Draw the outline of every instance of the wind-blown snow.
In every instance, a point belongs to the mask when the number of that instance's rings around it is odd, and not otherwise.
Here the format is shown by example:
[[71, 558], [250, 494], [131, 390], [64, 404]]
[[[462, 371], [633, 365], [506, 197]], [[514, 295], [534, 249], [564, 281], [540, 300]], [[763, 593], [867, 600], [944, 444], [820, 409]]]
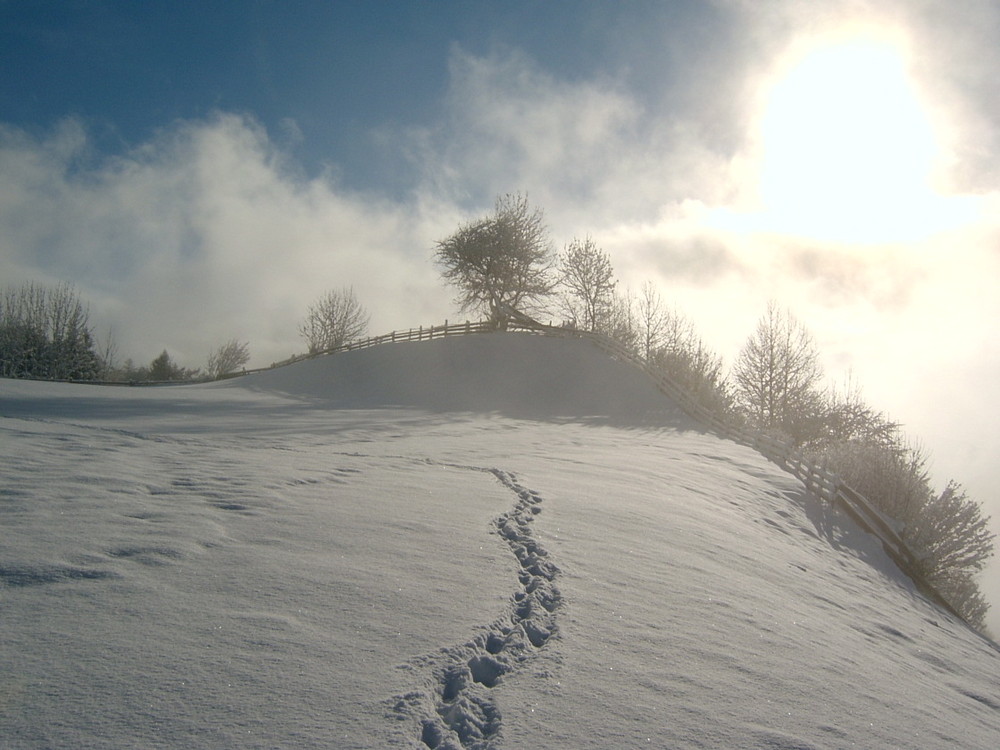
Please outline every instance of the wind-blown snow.
[[702, 431], [635, 370], [582, 341], [495, 334], [370, 348], [211, 385], [131, 389], [0, 380], [0, 747], [9, 748], [570, 748], [869, 747], [994, 749], [1000, 736], [1000, 654], [994, 645], [921, 598], [869, 535], [804, 492], [802, 484], [751, 450]]

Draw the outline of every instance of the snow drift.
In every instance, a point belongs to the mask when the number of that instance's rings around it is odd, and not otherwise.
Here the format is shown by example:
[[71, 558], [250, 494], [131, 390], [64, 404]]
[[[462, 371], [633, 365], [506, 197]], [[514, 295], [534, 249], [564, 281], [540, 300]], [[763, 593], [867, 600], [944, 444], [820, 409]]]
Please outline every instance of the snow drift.
[[947, 747], [994, 748], [1000, 732], [1000, 654], [995, 646], [922, 598], [871, 538], [757, 453], [700, 429], [640, 373], [584, 342], [516, 334], [492, 334], [351, 351], [221, 383], [140, 390], [0, 380], [0, 746], [12, 748], [264, 748]]

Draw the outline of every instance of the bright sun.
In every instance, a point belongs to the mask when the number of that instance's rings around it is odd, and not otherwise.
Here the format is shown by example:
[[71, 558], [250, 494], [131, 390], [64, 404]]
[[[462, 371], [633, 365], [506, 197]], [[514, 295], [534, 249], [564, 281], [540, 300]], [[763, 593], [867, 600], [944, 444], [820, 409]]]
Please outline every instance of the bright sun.
[[796, 54], [766, 90], [758, 126], [760, 157], [757, 180], [761, 211], [736, 223], [743, 227], [805, 236], [821, 240], [858, 243], [914, 240], [958, 222], [960, 205], [933, 192], [930, 176], [940, 149], [927, 112], [908, 76], [900, 46], [874, 36], [853, 36], [812, 44], [807, 52]]

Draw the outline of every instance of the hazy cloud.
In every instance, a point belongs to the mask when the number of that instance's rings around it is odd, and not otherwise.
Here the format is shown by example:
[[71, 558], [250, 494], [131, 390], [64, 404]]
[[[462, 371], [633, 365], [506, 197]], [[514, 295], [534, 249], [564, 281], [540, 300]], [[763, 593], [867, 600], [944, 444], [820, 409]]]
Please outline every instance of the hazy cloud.
[[9, 284], [29, 279], [74, 281], [92, 305], [92, 320], [100, 326], [113, 326], [121, 340], [122, 354], [146, 361], [166, 346], [184, 364], [197, 365], [214, 345], [233, 336], [251, 340], [251, 352], [270, 361], [303, 349], [295, 328], [307, 305], [324, 290], [353, 284], [377, 327], [405, 326], [426, 316], [435, 321], [447, 313], [447, 300], [433, 301], [440, 288], [428, 261], [431, 239], [438, 232], [432, 220], [425, 222], [411, 208], [341, 191], [325, 179], [304, 179], [256, 122], [246, 117], [220, 113], [209, 120], [179, 123], [124, 156], [86, 161], [88, 141], [82, 125], [69, 120], [44, 139], [7, 129], [0, 136], [0, 163], [6, 178], [0, 192], [0, 273]]
[[697, 236], [685, 241], [651, 241], [646, 247], [638, 246], [635, 251], [651, 260], [654, 273], [669, 282], [676, 281], [688, 282], [698, 285], [710, 285], [723, 276], [735, 272], [745, 272], [744, 267], [737, 260], [724, 243], [715, 238], [704, 236]]
[[527, 191], [538, 204], [546, 207], [557, 234], [581, 231], [604, 222], [648, 219], [665, 203], [715, 191], [726, 161], [708, 151], [683, 119], [651, 119], [642, 104], [621, 82], [610, 78], [576, 81], [560, 80], [537, 68], [529, 58], [511, 49], [485, 58], [473, 56], [456, 47], [451, 56], [451, 84], [442, 118], [436, 129], [410, 133], [413, 154], [425, 179], [422, 188], [469, 206], [489, 205], [496, 194], [518, 189]]

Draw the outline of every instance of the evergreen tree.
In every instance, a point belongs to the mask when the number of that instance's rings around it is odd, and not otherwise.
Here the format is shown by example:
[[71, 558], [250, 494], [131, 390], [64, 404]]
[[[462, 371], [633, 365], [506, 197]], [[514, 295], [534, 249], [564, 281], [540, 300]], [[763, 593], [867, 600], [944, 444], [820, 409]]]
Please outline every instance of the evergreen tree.
[[95, 349], [94, 338], [88, 322], [88, 313], [72, 286], [63, 284], [50, 288], [34, 283], [29, 283], [17, 288], [8, 288], [0, 297], [0, 376], [79, 380], [95, 379], [100, 371], [100, 361]]
[[194, 379], [198, 375], [199, 369], [187, 369], [175, 363], [165, 349], [160, 355], [153, 359], [148, 368], [147, 373], [148, 380], [156, 382], [181, 381]]

